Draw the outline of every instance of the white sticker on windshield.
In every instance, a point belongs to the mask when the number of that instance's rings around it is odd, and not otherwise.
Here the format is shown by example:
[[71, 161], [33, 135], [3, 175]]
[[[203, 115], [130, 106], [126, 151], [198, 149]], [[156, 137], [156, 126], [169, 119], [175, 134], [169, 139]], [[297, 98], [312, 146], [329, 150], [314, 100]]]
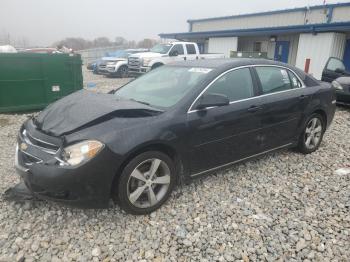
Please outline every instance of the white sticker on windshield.
[[206, 68], [192, 68], [188, 70], [189, 72], [200, 73], [206, 74], [212, 71], [212, 69]]

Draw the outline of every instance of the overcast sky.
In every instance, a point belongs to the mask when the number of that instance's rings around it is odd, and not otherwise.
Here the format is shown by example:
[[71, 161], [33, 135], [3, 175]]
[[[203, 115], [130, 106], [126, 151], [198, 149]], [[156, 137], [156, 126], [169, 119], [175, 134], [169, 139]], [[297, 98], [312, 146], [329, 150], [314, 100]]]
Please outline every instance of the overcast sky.
[[[27, 39], [31, 45], [49, 45], [66, 37], [80, 37], [91, 39], [101, 36], [106, 36], [113, 40], [116, 36], [122, 36], [129, 40], [140, 40], [144, 38], [158, 38], [158, 33], [183, 32], [188, 31], [187, 19], [201, 18], [248, 13], [297, 7], [309, 5], [322, 4], [324, 0], [203, 0], [118, 0], [1, 0], [0, 11], [0, 35], [10, 34], [11, 38], [17, 39], [23, 37]], [[327, 0], [326, 3], [347, 2], [339, 0], [333, 1]]]

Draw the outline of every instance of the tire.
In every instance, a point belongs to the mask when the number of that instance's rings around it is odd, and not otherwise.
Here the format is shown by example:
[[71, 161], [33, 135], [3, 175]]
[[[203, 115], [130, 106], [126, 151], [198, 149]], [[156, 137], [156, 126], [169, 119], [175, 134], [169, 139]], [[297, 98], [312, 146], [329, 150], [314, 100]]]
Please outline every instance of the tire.
[[117, 75], [121, 78], [126, 78], [128, 75], [128, 67], [125, 65], [121, 66], [118, 70]]
[[160, 152], [154, 151], [148, 151], [137, 156], [128, 163], [122, 172], [117, 185], [116, 184], [117, 189], [115, 193], [113, 193], [113, 198], [126, 213], [137, 215], [141, 215], [148, 214], [159, 208], [170, 196], [173, 189], [176, 183], [176, 170], [173, 161], [166, 155]]
[[317, 150], [319, 147], [322, 141], [325, 130], [325, 120], [320, 114], [314, 113], [307, 120], [303, 129], [303, 131], [299, 138], [297, 149], [300, 152], [304, 154], [309, 154]]

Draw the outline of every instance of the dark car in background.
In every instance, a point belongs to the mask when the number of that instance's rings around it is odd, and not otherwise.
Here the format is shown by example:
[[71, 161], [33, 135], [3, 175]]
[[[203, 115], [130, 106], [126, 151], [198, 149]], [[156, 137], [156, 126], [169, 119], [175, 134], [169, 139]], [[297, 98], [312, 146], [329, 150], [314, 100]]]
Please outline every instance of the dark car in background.
[[322, 81], [328, 82], [332, 84], [336, 90], [337, 98], [337, 103], [340, 104], [350, 105], [350, 72], [346, 70], [345, 66], [343, 61], [337, 58], [333, 57], [331, 57], [327, 62], [322, 74]]
[[331, 124], [335, 111], [335, 93], [330, 84], [320, 82], [295, 67], [282, 63], [258, 59], [222, 59], [179, 62], [155, 69], [109, 94], [101, 94], [85, 91], [77, 92], [52, 104], [37, 116], [26, 121], [19, 130], [15, 164], [16, 169], [29, 189], [38, 197], [83, 207], [107, 207], [111, 198], [117, 202], [124, 211], [134, 214], [147, 214], [158, 208], [167, 200], [178, 181], [189, 180], [249, 159], [284, 148], [295, 148], [305, 154], [317, 151], [327, 127]]

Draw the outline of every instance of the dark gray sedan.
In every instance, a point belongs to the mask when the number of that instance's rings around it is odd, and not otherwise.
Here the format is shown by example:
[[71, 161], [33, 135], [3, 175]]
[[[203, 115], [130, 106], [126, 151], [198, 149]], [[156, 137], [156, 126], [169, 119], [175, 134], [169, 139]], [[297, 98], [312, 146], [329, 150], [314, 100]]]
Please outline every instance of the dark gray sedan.
[[125, 211], [135, 214], [146, 214], [160, 207], [169, 197], [179, 179], [188, 180], [282, 148], [295, 148], [305, 154], [313, 152], [320, 146], [323, 135], [333, 119], [336, 100], [334, 88], [329, 83], [322, 83], [291, 65], [265, 60], [243, 59], [207, 60], [182, 62], [160, 67], [131, 82], [109, 94], [98, 94], [86, 91], [79, 91], [56, 102], [48, 107], [36, 117], [25, 122], [19, 131], [15, 167], [29, 189], [39, 197], [85, 207], [106, 207], [112, 197]]

